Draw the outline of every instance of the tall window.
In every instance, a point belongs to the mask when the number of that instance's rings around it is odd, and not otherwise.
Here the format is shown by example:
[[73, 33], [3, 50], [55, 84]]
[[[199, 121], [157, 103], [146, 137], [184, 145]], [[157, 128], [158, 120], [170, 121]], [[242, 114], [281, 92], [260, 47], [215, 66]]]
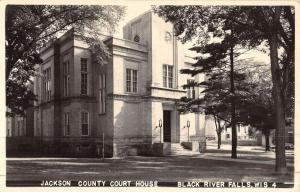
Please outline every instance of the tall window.
[[22, 130], [24, 129], [23, 126], [24, 126], [23, 119], [17, 118], [17, 136], [23, 136], [24, 132], [23, 134], [24, 131]]
[[81, 94], [83, 95], [87, 95], [87, 91], [88, 85], [87, 86], [88, 79], [88, 75], [87, 60], [86, 58], [81, 58]]
[[187, 88], [187, 98], [190, 98], [195, 99], [195, 88], [193, 84], [195, 83], [195, 81], [191, 79], [188, 79], [187, 81], [187, 85], [189, 85], [191, 86]]
[[169, 65], [163, 65], [163, 87], [169, 88], [173, 88], [173, 66]]
[[100, 76], [99, 74], [99, 113], [102, 114], [100, 113], [105, 113], [106, 111], [105, 106], [106, 108], [106, 76], [105, 74], [101, 74]]
[[43, 92], [42, 97], [44, 101], [49, 101], [51, 97], [51, 86], [50, 88], [51, 84], [51, 69], [50, 67], [48, 68], [47, 69], [43, 71]]
[[20, 120], [20, 136], [24, 135], [23, 134], [23, 122], [24, 121]]
[[137, 93], [137, 83], [138, 79], [137, 74], [137, 70], [131, 69], [126, 69], [126, 92], [133, 93]]
[[17, 120], [17, 136], [20, 136], [20, 122], [21, 121]]
[[84, 136], [88, 136], [89, 134], [89, 116], [88, 112], [83, 111], [82, 113], [81, 111], [81, 135]]
[[67, 96], [69, 96], [70, 92], [70, 63], [69, 61], [65, 61], [63, 64], [64, 72], [64, 94], [65, 98]]
[[65, 136], [69, 136], [70, 134], [70, 124], [69, 113], [68, 112], [64, 114], [64, 130]]

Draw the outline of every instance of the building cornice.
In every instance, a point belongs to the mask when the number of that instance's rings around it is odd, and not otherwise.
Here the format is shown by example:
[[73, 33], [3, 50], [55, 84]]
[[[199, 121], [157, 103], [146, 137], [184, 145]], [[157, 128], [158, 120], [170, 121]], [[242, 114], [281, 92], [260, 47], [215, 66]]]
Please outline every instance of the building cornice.
[[70, 102], [79, 101], [92, 103], [96, 103], [97, 101], [97, 100], [95, 96], [72, 96], [68, 97], [65, 97], [61, 99], [59, 99], [63, 102]]
[[64, 97], [59, 99], [54, 99], [44, 102], [42, 102], [35, 106], [35, 108], [37, 108], [41, 106], [42, 107], [49, 106], [53, 104], [55, 103], [53, 102], [70, 102], [79, 101], [91, 103], [96, 103], [97, 101], [96, 97], [94, 96], [72, 96], [68, 97]]

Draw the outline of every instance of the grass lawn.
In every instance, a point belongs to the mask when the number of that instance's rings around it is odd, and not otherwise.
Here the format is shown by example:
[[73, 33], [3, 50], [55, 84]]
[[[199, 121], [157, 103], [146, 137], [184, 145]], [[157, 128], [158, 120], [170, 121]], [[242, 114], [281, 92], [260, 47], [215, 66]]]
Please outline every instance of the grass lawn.
[[138, 156], [136, 157], [128, 157], [121, 159], [105, 159], [104, 161], [100, 159], [58, 158], [20, 158], [7, 160], [7, 180], [15, 181], [18, 180], [56, 180], [60, 179], [77, 180], [136, 180], [175, 181], [232, 181], [236, 182], [247, 181], [257, 182], [261, 181], [278, 182], [292, 182], [294, 175], [293, 167], [289, 167], [289, 173], [286, 175], [276, 175], [273, 165], [256, 164], [243, 162], [236, 162], [217, 160], [203, 159], [199, 156], [194, 157], [184, 156], [162, 157], [146, 157]]

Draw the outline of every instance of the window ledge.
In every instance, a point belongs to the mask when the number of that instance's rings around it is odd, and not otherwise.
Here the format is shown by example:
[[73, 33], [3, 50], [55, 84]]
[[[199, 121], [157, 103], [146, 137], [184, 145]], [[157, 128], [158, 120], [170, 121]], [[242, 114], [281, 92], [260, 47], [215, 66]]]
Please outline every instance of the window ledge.
[[183, 92], [186, 93], [186, 90], [174, 88], [159, 87], [155, 86], [150, 86], [151, 89], [159, 89], [169, 91]]
[[133, 95], [138, 96], [141, 95], [137, 92], [125, 92], [126, 95]]

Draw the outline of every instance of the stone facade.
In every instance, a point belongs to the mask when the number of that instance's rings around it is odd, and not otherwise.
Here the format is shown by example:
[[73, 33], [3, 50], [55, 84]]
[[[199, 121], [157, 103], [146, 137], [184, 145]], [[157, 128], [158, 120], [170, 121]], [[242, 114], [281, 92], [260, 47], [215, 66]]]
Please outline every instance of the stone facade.
[[[87, 45], [79, 40], [72, 29], [55, 42], [41, 52], [44, 63], [35, 68], [40, 75], [35, 78], [34, 92], [38, 95], [38, 100], [35, 104], [34, 119], [34, 135], [40, 137], [51, 146], [67, 153], [80, 154], [87, 156], [92, 154], [99, 155], [104, 151], [105, 155], [110, 156], [137, 155], [152, 155], [152, 144], [161, 142], [170, 143], [176, 143], [190, 141], [201, 143], [201, 150], [205, 150], [205, 115], [200, 113], [180, 114], [177, 109], [177, 103], [181, 97], [186, 96], [188, 92], [181, 87], [192, 77], [180, 74], [179, 70], [190, 66], [193, 62], [191, 58], [185, 56], [183, 45], [173, 34], [173, 27], [170, 23], [166, 23], [150, 11], [129, 22], [124, 28], [123, 39], [111, 37], [105, 37], [103, 41], [108, 47], [111, 53], [111, 57], [106, 64], [96, 63]], [[200, 97], [200, 90], [196, 87], [194, 97]], [[194, 79], [199, 81], [203, 80], [204, 76], [198, 75]], [[188, 120], [191, 127], [186, 127]]]

